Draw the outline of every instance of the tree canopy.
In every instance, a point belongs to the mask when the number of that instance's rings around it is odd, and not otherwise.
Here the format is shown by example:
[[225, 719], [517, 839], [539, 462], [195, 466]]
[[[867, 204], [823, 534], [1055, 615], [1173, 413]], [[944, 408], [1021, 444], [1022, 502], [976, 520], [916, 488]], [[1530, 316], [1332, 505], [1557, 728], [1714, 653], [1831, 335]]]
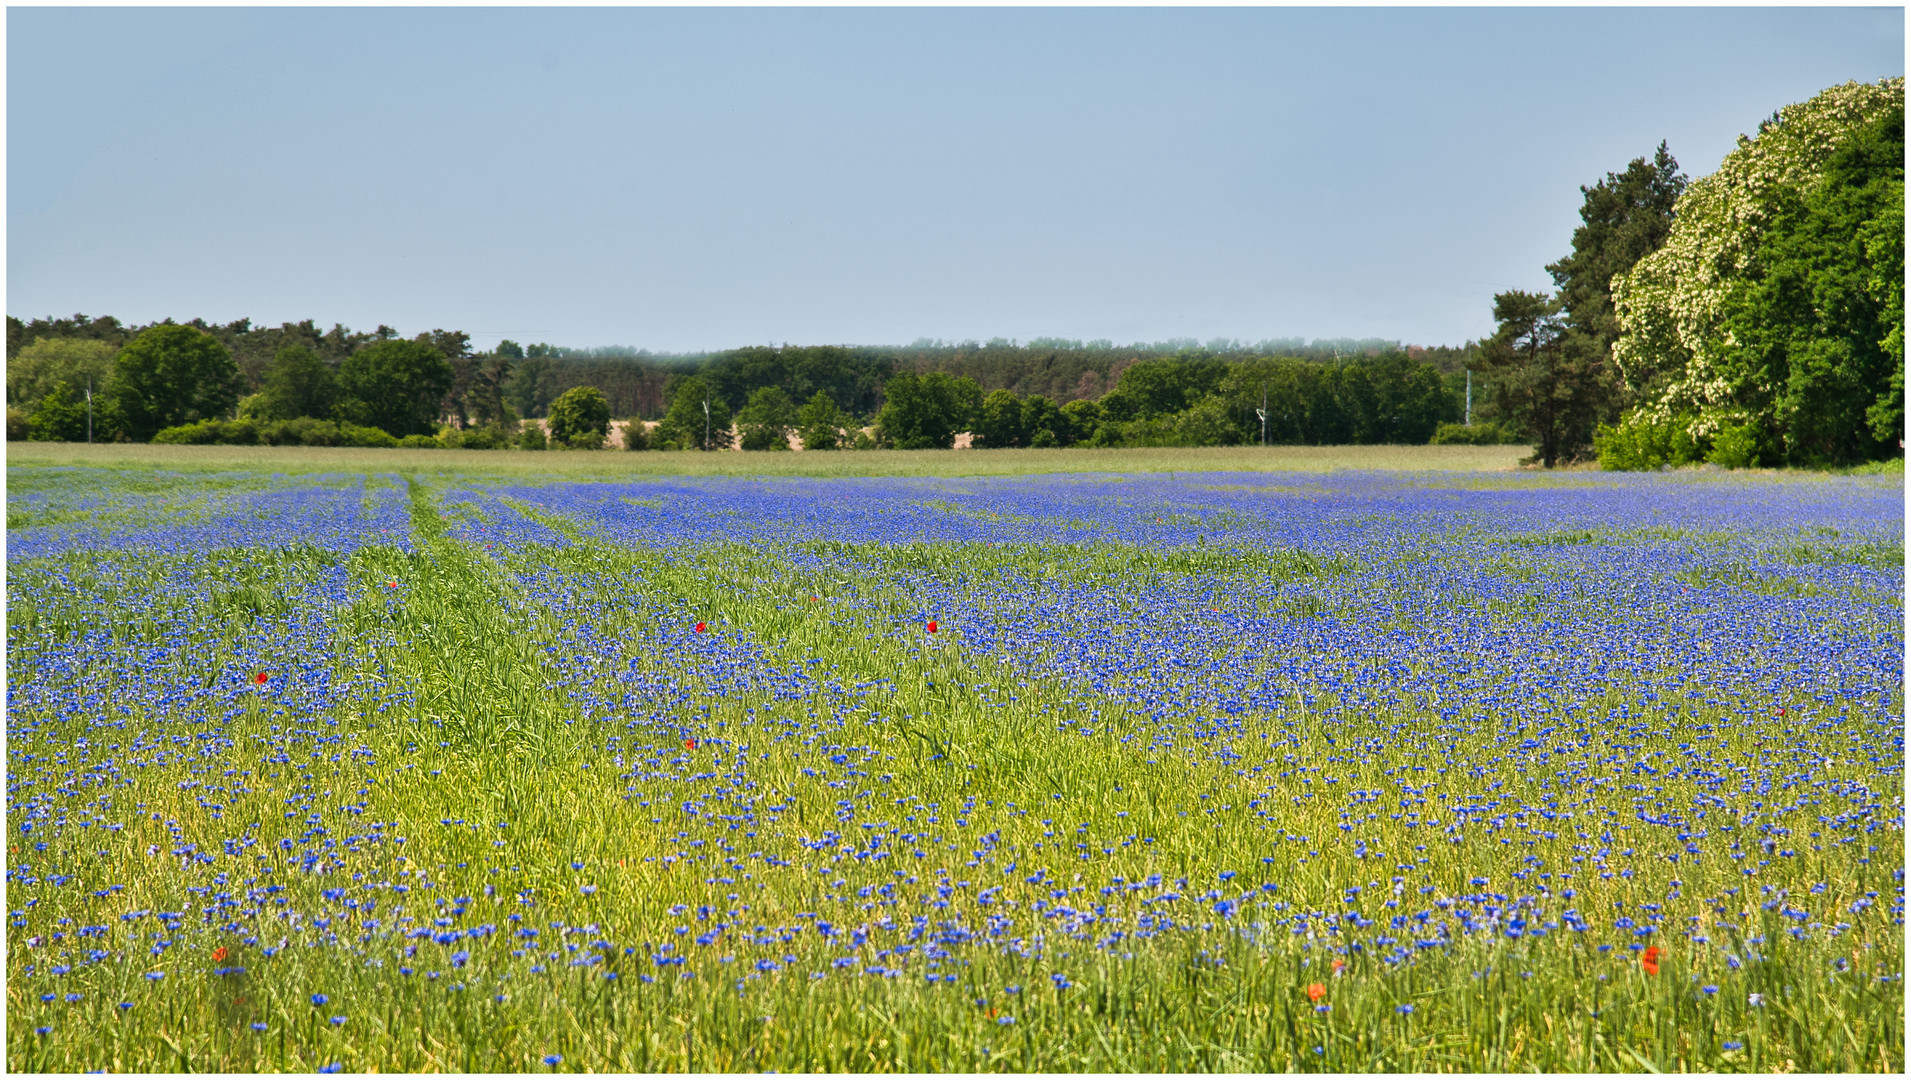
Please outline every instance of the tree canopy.
[[1756, 461], [1839, 464], [1901, 453], [1903, 394], [1903, 78], [1870, 84], [1848, 83], [1780, 111], [1752, 137], [1743, 137], [1716, 172], [1693, 182], [1679, 201], [1666, 244], [1613, 283], [1619, 333], [1613, 353], [1638, 404], [1620, 428], [1674, 428], [1701, 453], [1728, 432], [1726, 453], [1737, 459], [1749, 439]]
[[436, 432], [445, 395], [452, 382], [452, 368], [441, 351], [424, 342], [393, 339], [366, 345], [346, 358], [337, 370], [342, 400], [340, 408], [352, 421], [378, 428], [398, 438], [413, 434], [430, 436]]
[[136, 441], [149, 441], [161, 428], [224, 417], [238, 400], [239, 373], [229, 351], [209, 333], [188, 325], [160, 324], [142, 332], [117, 353], [107, 394], [123, 432]]

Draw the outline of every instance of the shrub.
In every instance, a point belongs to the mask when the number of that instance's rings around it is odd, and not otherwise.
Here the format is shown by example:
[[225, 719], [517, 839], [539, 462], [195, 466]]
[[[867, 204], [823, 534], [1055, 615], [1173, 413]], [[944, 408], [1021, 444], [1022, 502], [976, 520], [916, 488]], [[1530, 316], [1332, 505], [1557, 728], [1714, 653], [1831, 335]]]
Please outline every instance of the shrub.
[[435, 449], [445, 448], [443, 443], [435, 437], [419, 434], [410, 434], [399, 440], [398, 445], [402, 448]]
[[609, 430], [610, 407], [602, 392], [594, 386], [576, 386], [564, 392], [551, 404], [548, 415], [549, 439], [552, 444], [574, 449], [598, 449], [603, 446]]
[[531, 450], [540, 451], [548, 449], [549, 442], [542, 426], [532, 422], [526, 422], [521, 430], [518, 441], [518, 448], [522, 450]]
[[1518, 444], [1523, 441], [1518, 432], [1497, 422], [1485, 422], [1469, 426], [1459, 423], [1441, 423], [1429, 441], [1429, 445], [1472, 445], [1481, 446]]
[[1680, 417], [1662, 424], [1654, 424], [1629, 416], [1617, 428], [1601, 424], [1595, 432], [1594, 441], [1601, 468], [1612, 471], [1652, 471], [1667, 466], [1675, 467], [1698, 462], [1703, 456], [1702, 448], [1689, 431], [1689, 417]]
[[628, 451], [645, 451], [651, 449], [651, 440], [648, 425], [641, 419], [631, 418], [623, 428], [624, 449]]

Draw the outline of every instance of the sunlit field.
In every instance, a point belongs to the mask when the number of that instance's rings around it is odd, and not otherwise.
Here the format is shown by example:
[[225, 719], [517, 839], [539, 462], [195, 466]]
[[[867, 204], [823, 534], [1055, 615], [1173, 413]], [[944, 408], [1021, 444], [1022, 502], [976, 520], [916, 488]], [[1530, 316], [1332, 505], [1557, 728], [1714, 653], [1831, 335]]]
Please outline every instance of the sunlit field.
[[229, 462], [11, 459], [7, 500], [7, 1063], [10, 1070], [660, 1070], [1163, 1071], [1555, 1070], [1892, 1071], [1904, 1070], [1904, 496], [1902, 476], [1542, 473], [1277, 466], [1244, 460], [1018, 476], [538, 476], [600, 455], [500, 455], [523, 474], [426, 451], [297, 467], [251, 450]]

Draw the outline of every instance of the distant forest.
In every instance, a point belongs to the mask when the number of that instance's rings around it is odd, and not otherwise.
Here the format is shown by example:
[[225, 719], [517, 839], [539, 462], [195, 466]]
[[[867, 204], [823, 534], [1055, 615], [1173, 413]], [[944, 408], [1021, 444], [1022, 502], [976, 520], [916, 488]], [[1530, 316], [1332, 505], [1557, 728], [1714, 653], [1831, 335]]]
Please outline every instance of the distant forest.
[[[776, 380], [769, 372], [787, 365], [799, 374], [787, 388], [800, 401], [823, 388], [853, 417], [873, 418], [883, 402], [881, 387], [894, 372], [939, 373], [972, 379], [985, 394], [1002, 388], [1022, 398], [1037, 396], [1059, 403], [1100, 398], [1115, 386], [1123, 370], [1139, 361], [1172, 357], [1204, 357], [1223, 361], [1278, 356], [1317, 361], [1371, 358], [1398, 351], [1431, 362], [1446, 376], [1461, 373], [1479, 346], [1421, 348], [1386, 339], [1174, 340], [1118, 346], [1107, 340], [1036, 339], [945, 342], [926, 338], [901, 346], [756, 346], [703, 353], [669, 354], [621, 346], [586, 348], [504, 342], [489, 352], [474, 351], [464, 332], [435, 330], [419, 336], [444, 354], [453, 367], [453, 386], [447, 397], [447, 417], [460, 415], [466, 388], [488, 359], [508, 359], [513, 370], [502, 391], [519, 417], [542, 418], [559, 396], [576, 387], [595, 386], [608, 401], [613, 417], [656, 420], [667, 412], [672, 379], [690, 375], [706, 376], [733, 411], [742, 408], [753, 391]], [[226, 346], [239, 370], [241, 397], [261, 391], [271, 357], [289, 345], [305, 345], [334, 367], [362, 346], [400, 336], [383, 324], [368, 333], [337, 325], [322, 330], [314, 321], [255, 327], [249, 318], [220, 324], [197, 318], [182, 323], [209, 334]], [[7, 319], [7, 358], [10, 369], [23, 348], [41, 339], [82, 339], [121, 348], [148, 326], [77, 314], [66, 318]], [[8, 379], [8, 404], [25, 409], [37, 403], [40, 386], [22, 387]]]

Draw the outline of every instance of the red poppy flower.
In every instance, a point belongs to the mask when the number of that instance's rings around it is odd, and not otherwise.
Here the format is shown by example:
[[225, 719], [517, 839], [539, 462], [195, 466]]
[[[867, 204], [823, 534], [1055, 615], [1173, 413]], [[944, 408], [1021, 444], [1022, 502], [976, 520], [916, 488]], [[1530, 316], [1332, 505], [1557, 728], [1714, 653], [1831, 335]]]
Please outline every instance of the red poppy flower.
[[1312, 983], [1306, 989], [1306, 994], [1310, 1000], [1318, 1002], [1326, 995], [1326, 988], [1320, 983]]
[[228, 953], [226, 946], [219, 946], [212, 951], [211, 958], [216, 962], [224, 961], [227, 957]]
[[1661, 952], [1659, 946], [1650, 946], [1641, 954], [1641, 965], [1647, 974], [1656, 976], [1659, 972], [1659, 966], [1658, 962]]
[[701, 633], [706, 631], [706, 622], [701, 622], [696, 623], [694, 628], [696, 632]]
[[393, 581], [386, 582], [386, 587], [389, 589], [396, 589], [398, 586], [397, 582]]
[[693, 739], [687, 739], [682, 743], [685, 749], [694, 751], [697, 747], [697, 741]]
[[934, 633], [938, 632], [938, 623], [932, 620], [927, 623], [926, 628], [929, 633]]
[[254, 682], [259, 685], [264, 685], [268, 682], [270, 677], [268, 673], [264, 672], [257, 672], [254, 677]]
[[1332, 970], [1337, 976], [1341, 972], [1345, 965], [1344, 959], [1335, 958], [1331, 964]]

